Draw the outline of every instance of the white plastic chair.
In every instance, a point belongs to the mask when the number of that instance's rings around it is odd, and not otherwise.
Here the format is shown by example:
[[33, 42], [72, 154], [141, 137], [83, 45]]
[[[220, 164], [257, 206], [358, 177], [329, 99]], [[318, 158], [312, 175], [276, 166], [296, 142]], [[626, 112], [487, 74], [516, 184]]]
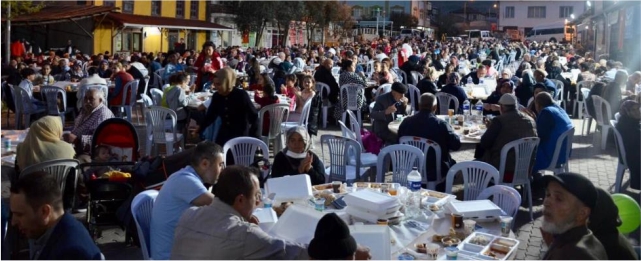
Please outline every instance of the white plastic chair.
[[454, 101], [454, 105], [455, 115], [458, 110], [459, 106], [459, 102], [457, 97], [451, 94], [442, 92], [437, 92], [436, 95], [435, 95], [438, 101], [439, 107], [439, 115], [448, 115], [448, 111], [450, 107], [450, 103]]
[[430, 182], [427, 178], [427, 167], [428, 162], [426, 157], [424, 167], [421, 172], [423, 177], [423, 181], [422, 183], [426, 184], [428, 189], [435, 190], [437, 185], [441, 183], [445, 180], [442, 174], [441, 164], [442, 152], [439, 144], [431, 140], [425, 138], [409, 136], [404, 136], [399, 138], [399, 143], [413, 146], [419, 148], [424, 154], [427, 157], [430, 149], [434, 150], [435, 154], [434, 164], [436, 165], [436, 180]]
[[615, 144], [617, 149], [618, 157], [619, 158], [617, 168], [614, 189], [614, 193], [621, 193], [623, 177], [626, 169], [628, 169], [628, 166], [626, 158], [625, 143], [624, 143], [620, 133], [616, 128], [616, 123], [612, 122], [614, 136], [615, 140]]
[[584, 99], [582, 102], [584, 104], [581, 104], [583, 108], [582, 112], [581, 110], [582, 116], [582, 130], [581, 134], [583, 135], [585, 128], [586, 120], [588, 128], [586, 134], [589, 134], [592, 122], [592, 118], [593, 118], [589, 113], [587, 109], [587, 104], [586, 106], [585, 99], [590, 96], [589, 95], [590, 89], [585, 88], [581, 88], [580, 90], [583, 95]]
[[[32, 165], [25, 168], [20, 172], [19, 177], [23, 177], [32, 173], [40, 171], [43, 171], [53, 176], [56, 181], [60, 186], [61, 191], [65, 191], [66, 181], [68, 176], [73, 168], [77, 171], [79, 163], [77, 160], [69, 159], [63, 159], [61, 160], [55, 160], [47, 161]], [[74, 194], [75, 192], [75, 183], [74, 181]], [[76, 173], [71, 173], [73, 174], [77, 177]]]
[[582, 81], [578, 83], [577, 84], [576, 89], [580, 91], [576, 91], [575, 99], [573, 104], [573, 108], [574, 112], [578, 117], [580, 119], [584, 118], [583, 117], [583, 110], [585, 106], [585, 99], [587, 99], [588, 95], [583, 95], [584, 91], [585, 88], [586, 90], [589, 95], [589, 91], [594, 84], [594, 81]]
[[564, 89], [564, 85], [562, 81], [554, 79], [550, 80], [555, 83], [557, 91], [556, 90], [556, 94], [554, 98], [555, 102], [555, 104], [561, 107], [561, 108], [565, 108], [562, 106], [565, 105]]
[[[32, 102], [27, 91], [17, 86], [15, 87], [9, 87], [12, 89], [12, 93], [16, 111], [15, 112], [16, 124], [16, 128], [19, 129], [29, 128], [30, 124], [31, 116], [35, 114], [42, 114], [46, 112], [46, 109], [34, 109], [35, 105], [34, 106]], [[24, 117], [24, 126], [21, 124], [23, 119]]]
[[414, 81], [414, 84], [418, 84], [419, 81], [423, 79], [423, 75], [420, 72], [416, 71], [411, 71], [411, 74]]
[[[266, 162], [269, 162], [269, 149], [267, 144], [261, 140], [256, 138], [250, 137], [237, 137], [226, 142], [223, 147], [223, 151], [224, 155], [223, 159], [226, 166], [228, 165], [226, 161], [227, 157], [227, 153], [231, 152], [234, 159], [234, 165], [250, 166], [256, 162], [256, 151], [261, 150], [263, 158]], [[268, 172], [264, 172], [262, 178], [265, 178]]]
[[[141, 99], [136, 100], [136, 104], [134, 104], [140, 108], [140, 114], [143, 118], [144, 121], [144, 109], [145, 105], [142, 96], [148, 93], [148, 87], [150, 79], [149, 76], [146, 76], [145, 79], [145, 84], [144, 89], [141, 95]], [[140, 126], [140, 118], [137, 118], [137, 122]]]
[[488, 187], [489, 183], [493, 178], [495, 183], [497, 183], [499, 179], [499, 171], [494, 167], [488, 163], [477, 161], [469, 161], [467, 162], [460, 162], [451, 167], [446, 177], [446, 193], [451, 194], [454, 179], [457, 173], [461, 172], [463, 176], [464, 186], [464, 196], [462, 200], [464, 201], [477, 199], [481, 192]]
[[135, 196], [131, 204], [131, 208], [132, 216], [135, 222], [137, 228], [138, 236], [140, 241], [140, 245], [144, 260], [151, 260], [150, 244], [150, 240], [151, 218], [153, 206], [156, 198], [159, 192], [156, 190], [147, 190], [142, 192]]
[[332, 107], [332, 106], [331, 102], [327, 99], [330, 93], [330, 89], [329, 85], [325, 84], [326, 83], [317, 82], [315, 86], [316, 86], [316, 90], [320, 92], [321, 97], [322, 101], [322, 120], [323, 128], [327, 127], [328, 108]]
[[362, 123], [361, 112], [360, 108], [358, 106], [358, 96], [364, 95], [364, 87], [358, 84], [349, 83], [351, 84], [346, 84], [340, 87], [340, 91], [341, 97], [347, 97], [347, 102], [345, 110], [342, 115], [342, 121], [345, 122], [346, 116], [346, 111], [348, 110], [357, 111], [358, 121], [360, 125]]
[[159, 83], [161, 87], [163, 85], [166, 84], [164, 80], [165, 68], [162, 68], [158, 70], [154, 73], [156, 74], [160, 77], [161, 81]]
[[[355, 181], [361, 179], [361, 175], [365, 173], [366, 169], [360, 167], [360, 160], [361, 150], [358, 142], [350, 138], [326, 134], [321, 136], [321, 146], [322, 158], [324, 158], [324, 150], [325, 144], [328, 148], [330, 158], [329, 161], [329, 167], [325, 168], [326, 182], [339, 181], [347, 182], [349, 186]], [[356, 165], [355, 166], [347, 164], [349, 160], [349, 151], [353, 149]]]
[[[500, 175], [499, 180], [494, 183], [499, 184], [506, 185], [513, 187], [520, 185], [524, 186], [526, 195], [528, 199], [531, 220], [533, 220], [532, 201], [530, 174], [535, 161], [536, 151], [539, 145], [540, 139], [536, 137], [528, 137], [515, 140], [504, 145], [501, 151], [499, 170]], [[508, 154], [510, 151], [514, 151], [514, 155], [515, 161], [512, 182], [504, 182]]]
[[399, 144], [395, 145], [391, 145], [383, 148], [378, 155], [377, 168], [377, 173], [376, 178], [377, 182], [384, 182], [384, 176], [387, 169], [385, 165], [385, 160], [386, 156], [389, 156], [392, 169], [392, 182], [399, 183], [403, 185], [407, 184], [407, 176], [409, 172], [411, 172], [413, 167], [416, 167], [419, 171], [424, 169], [425, 161], [425, 155], [421, 150], [413, 146], [404, 144]]
[[407, 82], [408, 76], [405, 71], [401, 70], [397, 70], [400, 72], [402, 79], [402, 83], [406, 85], [408, 84], [408, 80]]
[[[47, 108], [47, 113], [50, 115], [59, 115], [61, 118], [64, 127], [65, 122], [66, 114], [72, 113], [72, 118], [75, 118], [75, 110], [72, 108], [67, 108], [67, 100], [66, 91], [60, 87], [52, 86], [43, 86], [41, 89], [41, 93], [45, 101]], [[62, 110], [61, 111], [58, 105], [58, 95], [62, 96], [61, 97]]]
[[[610, 105], [608, 101], [597, 95], [592, 95], [594, 105], [595, 117], [597, 125], [601, 127], [601, 148], [603, 151], [606, 147], [607, 143], [608, 132], [612, 127], [610, 124], [610, 118], [612, 114]], [[605, 116], [603, 111], [605, 108]]]
[[162, 106], [161, 103], [162, 99], [163, 91], [159, 89], [151, 89], [150, 91], [154, 106]]
[[123, 108], [126, 114], [128, 122], [132, 122], [132, 111], [133, 107], [136, 103], [137, 89], [139, 84], [139, 80], [132, 80], [123, 86], [121, 95], [123, 95], [121, 105], [116, 105], [110, 106], [116, 108]]
[[[485, 189], [480, 193], [476, 200], [483, 200], [492, 197], [492, 201], [504, 211], [506, 215], [510, 215], [515, 219], [522, 201], [521, 196], [516, 189], [512, 187], [503, 185], [495, 185]], [[515, 222], [512, 222], [512, 227], [513, 227]]]
[[420, 96], [421, 96], [420, 91], [415, 85], [409, 84], [408, 85], [409, 99], [411, 106], [411, 110], [412, 114], [413, 114], [418, 111], [419, 106], [419, 102]]
[[311, 106], [312, 100], [310, 97], [305, 103], [301, 112], [300, 118], [299, 118], [297, 122], [287, 121], [281, 123], [281, 129], [284, 134], [288, 129], [299, 126], [306, 127], [308, 123], [309, 114], [311, 109]]
[[91, 89], [98, 89], [102, 91], [104, 96], [103, 103], [106, 106], [108, 106], [108, 95], [109, 89], [107, 85], [97, 84], [94, 84], [90, 85], [83, 85], [79, 87], [80, 97], [76, 105], [78, 109], [81, 109], [83, 105], [84, 99], [84, 97], [87, 91]]
[[159, 72], [156, 72], [152, 74], [152, 76], [154, 80], [154, 85], [153, 83], [152, 88], [160, 89], [163, 84], [162, 81], [163, 83], [162, 77], [157, 73]]
[[[560, 173], [569, 172], [569, 160], [572, 147], [573, 140], [575, 128], [573, 127], [562, 134], [557, 138], [557, 140], [554, 153], [552, 157], [552, 160], [550, 164], [547, 168], [540, 170], [541, 171], [545, 170], [552, 171], [555, 175]], [[566, 162], [562, 163], [558, 163], [561, 152], [566, 154]], [[565, 142], [566, 147], [566, 151], [562, 152], [561, 149]]]
[[[147, 135], [146, 151], [150, 154], [152, 144], [155, 146], [157, 156], [158, 144], [165, 144], [166, 148], [166, 155], [168, 156], [173, 154], [174, 143], [184, 142], [183, 135], [177, 131], [177, 117], [176, 112], [170, 109], [158, 106], [150, 106], [146, 113]], [[185, 144], [181, 144], [183, 148]]]
[[332, 75], [336, 77], [336, 76], [340, 75], [340, 67], [334, 66], [336, 67], [332, 67], [331, 71]]
[[[363, 167], [369, 167], [376, 166], [378, 156], [372, 153], [363, 153], [364, 148], [360, 140], [360, 133], [356, 134], [353, 130], [347, 127], [343, 122], [339, 120], [338, 122], [341, 128], [342, 133], [343, 137], [347, 137], [353, 139], [357, 141], [361, 147], [360, 164]], [[350, 151], [349, 156], [349, 160], [348, 164], [352, 165], [356, 165], [356, 159], [357, 158], [353, 157], [354, 151]]]
[[[289, 113], [289, 104], [272, 104], [261, 108], [258, 114], [259, 120], [258, 135], [265, 144], [269, 145], [270, 141], [274, 141], [274, 152], [280, 151], [283, 147], [281, 135], [282, 127], [281, 123], [285, 121], [288, 117]], [[263, 128], [262, 127], [263, 123], [263, 119], [266, 112], [270, 113], [269, 114], [270, 120], [269, 131], [266, 137], [262, 135]]]

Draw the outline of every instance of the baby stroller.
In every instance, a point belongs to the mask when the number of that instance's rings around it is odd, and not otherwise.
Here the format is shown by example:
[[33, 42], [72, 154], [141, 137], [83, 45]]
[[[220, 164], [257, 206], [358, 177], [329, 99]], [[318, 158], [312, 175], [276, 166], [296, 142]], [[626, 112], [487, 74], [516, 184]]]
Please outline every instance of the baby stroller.
[[117, 211], [130, 196], [133, 182], [130, 177], [134, 166], [139, 157], [139, 146], [137, 133], [133, 125], [125, 119], [113, 118], [101, 123], [95, 131], [91, 141], [91, 155], [98, 156], [98, 147], [108, 146], [114, 158], [108, 162], [82, 164], [81, 167], [89, 195], [86, 217], [87, 227], [94, 240], [101, 236], [101, 227], [114, 226], [123, 226], [117, 217]]

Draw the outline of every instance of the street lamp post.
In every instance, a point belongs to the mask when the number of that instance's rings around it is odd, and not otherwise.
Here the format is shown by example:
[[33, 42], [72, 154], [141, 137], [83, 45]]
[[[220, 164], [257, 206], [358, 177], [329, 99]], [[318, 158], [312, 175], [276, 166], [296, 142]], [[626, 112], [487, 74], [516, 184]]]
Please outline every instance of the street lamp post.
[[379, 35], [379, 16], [380, 8], [377, 8], [376, 17], [376, 34], [378, 38]]

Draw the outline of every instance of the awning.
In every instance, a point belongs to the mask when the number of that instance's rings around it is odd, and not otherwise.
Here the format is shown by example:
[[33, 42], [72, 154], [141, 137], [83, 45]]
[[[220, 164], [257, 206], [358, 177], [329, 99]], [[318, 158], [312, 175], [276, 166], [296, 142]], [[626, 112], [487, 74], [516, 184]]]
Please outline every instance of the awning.
[[[69, 5], [58, 5], [56, 6], [47, 6], [43, 8], [38, 12], [18, 16], [11, 19], [12, 26], [31, 25], [35, 25], [66, 22], [71, 20], [73, 21], [109, 13], [117, 9], [116, 7], [106, 6]], [[3, 24], [7, 19], [3, 16], [2, 20]]]
[[135, 15], [119, 13], [110, 13], [107, 17], [125, 27], [133, 27], [137, 28], [144, 27], [158, 27], [172, 29], [179, 29], [202, 30], [234, 31], [235, 29], [223, 26], [219, 24], [198, 20], [183, 19], [163, 17]]

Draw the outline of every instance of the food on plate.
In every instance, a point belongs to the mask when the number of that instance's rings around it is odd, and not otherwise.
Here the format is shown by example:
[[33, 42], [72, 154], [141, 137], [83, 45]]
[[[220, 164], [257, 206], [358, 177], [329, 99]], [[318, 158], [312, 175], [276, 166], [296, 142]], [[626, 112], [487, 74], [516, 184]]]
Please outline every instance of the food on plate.
[[325, 206], [329, 206], [336, 200], [336, 196], [331, 192], [321, 192], [323, 193], [318, 193], [313, 197], [318, 198], [324, 198], [325, 200]]
[[315, 190], [319, 191], [322, 190], [326, 190], [330, 189], [331, 191], [332, 187], [332, 184], [330, 183], [326, 184], [324, 184], [316, 185], [312, 187], [314, 191]]
[[370, 186], [370, 184], [368, 183], [362, 182], [359, 182], [355, 183], [357, 188], [369, 188]]
[[372, 188], [376, 189], [381, 188], [381, 183], [370, 183], [370, 188]]
[[282, 202], [280, 206], [274, 206], [272, 207], [273, 209], [276, 213], [279, 218], [284, 212], [285, 212], [287, 208], [293, 204], [293, 202]]
[[425, 243], [417, 243], [416, 245], [415, 243], [416, 252], [420, 253], [427, 254], [427, 250], [426, 245]]
[[509, 248], [511, 248], [515, 246], [516, 244], [514, 241], [500, 238], [499, 238], [491, 242], [495, 245], [498, 245], [503, 246]]
[[484, 246], [488, 245], [490, 242], [490, 238], [486, 236], [482, 235], [477, 235], [472, 238], [471, 238], [469, 242], [473, 244]]
[[122, 178], [131, 178], [131, 174], [123, 172], [117, 170], [113, 170], [107, 172], [102, 175], [101, 174], [101, 178], [111, 178], [115, 179]]
[[456, 125], [452, 127], [455, 129], [453, 130], [459, 130], [462, 128], [460, 126]]
[[447, 237], [443, 237], [441, 241], [443, 245], [447, 247], [452, 246], [456, 246], [462, 241], [458, 238], [454, 237], [449, 237], [449, 236]]
[[440, 235], [436, 234], [432, 236], [432, 242], [439, 243], [441, 243], [443, 238], [448, 236], [444, 235]]
[[430, 211], [432, 211], [437, 212], [441, 210], [441, 206], [440, 208], [439, 206], [435, 204], [431, 204], [429, 207]]

